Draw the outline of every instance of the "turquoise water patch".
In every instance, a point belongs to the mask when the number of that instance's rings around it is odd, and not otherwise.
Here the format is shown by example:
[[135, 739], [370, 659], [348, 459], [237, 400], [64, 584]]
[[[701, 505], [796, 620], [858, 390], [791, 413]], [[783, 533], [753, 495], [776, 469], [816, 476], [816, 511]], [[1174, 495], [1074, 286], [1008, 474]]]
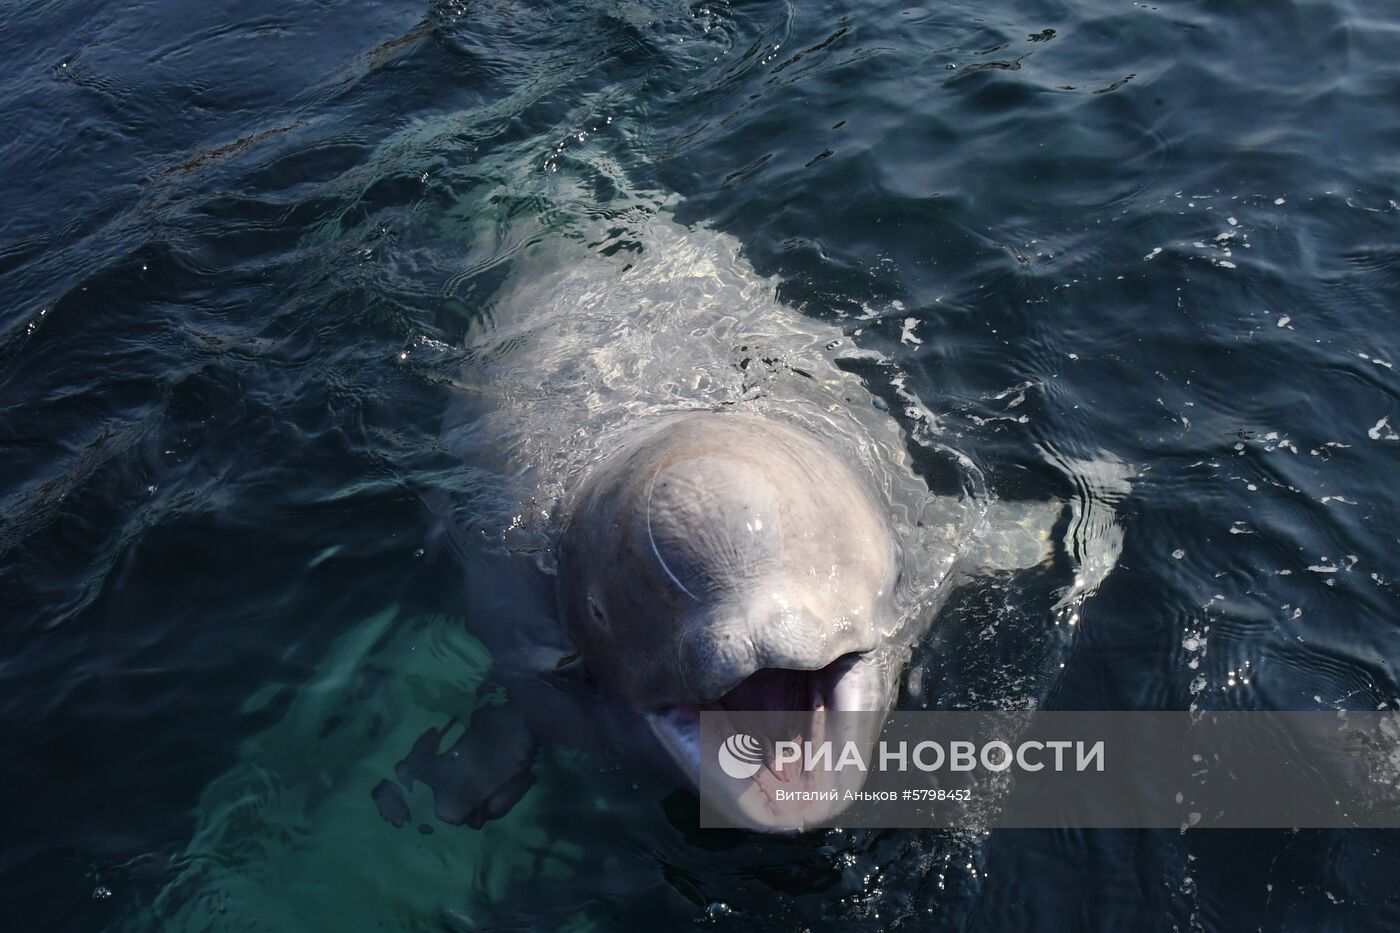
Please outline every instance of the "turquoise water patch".
[[[197, 809], [197, 833], [179, 860], [180, 874], [126, 929], [304, 931], [311, 916], [321, 929], [466, 929], [508, 918], [522, 902], [548, 905], [557, 928], [583, 931], [603, 928], [589, 905], [588, 880], [615, 876], [621, 863], [647, 860], [614, 831], [616, 820], [635, 818], [639, 799], [656, 811], [655, 803], [629, 775], [584, 751], [547, 749], [535, 766], [536, 783], [506, 817], [474, 830], [442, 824], [433, 817], [432, 792], [420, 782], [405, 793], [415, 820], [398, 829], [381, 818], [369, 794], [422, 734], [455, 718], [460, 722], [442, 741], [448, 748], [480, 706], [509, 701], [500, 690], [480, 692], [493, 665], [488, 652], [457, 620], [440, 616], [405, 618], [392, 606], [353, 628], [334, 643], [313, 680], [292, 689], [276, 724], [240, 743], [237, 764], [207, 788]], [[539, 898], [541, 887], [567, 885], [571, 895]], [[262, 692], [248, 706], [275, 706], [280, 700]]]

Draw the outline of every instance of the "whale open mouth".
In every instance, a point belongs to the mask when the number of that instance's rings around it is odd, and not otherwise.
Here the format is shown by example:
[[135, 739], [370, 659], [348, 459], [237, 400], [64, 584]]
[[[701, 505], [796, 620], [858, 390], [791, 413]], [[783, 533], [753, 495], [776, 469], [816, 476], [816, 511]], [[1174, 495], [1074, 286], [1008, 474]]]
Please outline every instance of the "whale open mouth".
[[[648, 714], [647, 720], [658, 739], [698, 790], [701, 783], [701, 713], [720, 713], [723, 733], [752, 737], [761, 752], [761, 765], [750, 781], [707, 784], [707, 801], [735, 822], [765, 830], [796, 830], [833, 814], [844, 807], [811, 794], [795, 794], [791, 791], [820, 792], [835, 789], [839, 781], [828, 772], [803, 770], [800, 762], [779, 761], [778, 742], [796, 742], [801, 746], [855, 741], [868, 747], [873, 744], [893, 694], [892, 664], [880, 653], [847, 654], [816, 670], [764, 668], [754, 672], [718, 698], [707, 702], [670, 705]], [[859, 786], [864, 776], [845, 775], [844, 783]], [[848, 717], [829, 714], [863, 712], [874, 715]]]

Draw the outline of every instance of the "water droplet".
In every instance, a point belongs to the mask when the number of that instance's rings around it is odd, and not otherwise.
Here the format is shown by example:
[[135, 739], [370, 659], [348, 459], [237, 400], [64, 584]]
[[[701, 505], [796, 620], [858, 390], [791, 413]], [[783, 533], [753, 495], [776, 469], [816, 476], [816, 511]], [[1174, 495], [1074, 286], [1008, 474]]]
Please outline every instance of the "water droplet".
[[728, 916], [733, 913], [733, 909], [727, 904], [721, 901], [716, 901], [707, 905], [705, 911], [707, 919], [714, 920]]

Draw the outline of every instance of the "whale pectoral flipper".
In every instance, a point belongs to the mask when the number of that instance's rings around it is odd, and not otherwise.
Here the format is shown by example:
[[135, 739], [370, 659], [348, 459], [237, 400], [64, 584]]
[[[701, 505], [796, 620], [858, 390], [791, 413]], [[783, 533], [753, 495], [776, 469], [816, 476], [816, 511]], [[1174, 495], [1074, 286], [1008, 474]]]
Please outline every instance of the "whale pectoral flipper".
[[1029, 569], [1044, 564], [1054, 556], [1057, 538], [1053, 532], [1066, 513], [1066, 503], [1056, 500], [994, 500], [989, 504], [981, 527], [969, 541], [963, 556], [964, 563], [974, 575]]
[[432, 789], [436, 817], [445, 823], [479, 829], [488, 821], [504, 816], [535, 782], [532, 768], [536, 755], [536, 744], [524, 716], [508, 703], [477, 708], [463, 734], [445, 752], [438, 752], [441, 741], [454, 725], [454, 720], [441, 729], [430, 729], [420, 737], [406, 757], [397, 763], [395, 772], [400, 784], [411, 790], [414, 781], [422, 781]]
[[1113, 482], [1094, 487], [1090, 493], [1067, 503], [1057, 500], [1040, 501], [996, 500], [990, 503], [979, 531], [970, 539], [962, 563], [974, 575], [1034, 568], [1061, 554], [1074, 570], [1074, 582], [1063, 590], [1055, 608], [1063, 608], [1091, 596], [1116, 565], [1123, 546], [1124, 532], [1117, 519], [1116, 505], [1128, 487], [1125, 479], [1113, 477]]

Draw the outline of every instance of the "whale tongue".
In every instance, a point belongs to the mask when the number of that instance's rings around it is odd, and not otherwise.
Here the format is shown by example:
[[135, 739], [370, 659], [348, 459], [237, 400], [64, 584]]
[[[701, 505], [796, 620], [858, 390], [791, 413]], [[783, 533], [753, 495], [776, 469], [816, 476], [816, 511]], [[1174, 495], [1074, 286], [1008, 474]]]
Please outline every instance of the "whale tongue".
[[[755, 672], [720, 698], [716, 705], [724, 709], [763, 745], [766, 767], [781, 781], [792, 780], [791, 768], [776, 762], [776, 743], [780, 741], [802, 741], [821, 731], [826, 707], [824, 671], [766, 668]], [[763, 716], [755, 718], [746, 713], [792, 712], [796, 715], [783, 717]], [[774, 734], [774, 723], [781, 723], [781, 728]]]

